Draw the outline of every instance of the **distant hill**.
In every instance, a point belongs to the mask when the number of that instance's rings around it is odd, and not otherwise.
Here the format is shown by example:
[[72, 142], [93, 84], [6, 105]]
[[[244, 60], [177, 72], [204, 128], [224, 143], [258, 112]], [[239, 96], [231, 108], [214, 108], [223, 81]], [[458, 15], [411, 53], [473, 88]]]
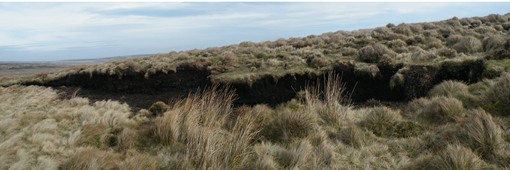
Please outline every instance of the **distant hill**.
[[31, 75], [52, 72], [61, 70], [67, 68], [83, 65], [88, 65], [99, 64], [110, 61], [116, 61], [137, 58], [146, 57], [151, 55], [149, 54], [145, 55], [134, 55], [124, 56], [112, 57], [93, 59], [86, 59], [64, 60], [55, 61], [33, 62], [0, 62], [0, 76], [10, 76]]

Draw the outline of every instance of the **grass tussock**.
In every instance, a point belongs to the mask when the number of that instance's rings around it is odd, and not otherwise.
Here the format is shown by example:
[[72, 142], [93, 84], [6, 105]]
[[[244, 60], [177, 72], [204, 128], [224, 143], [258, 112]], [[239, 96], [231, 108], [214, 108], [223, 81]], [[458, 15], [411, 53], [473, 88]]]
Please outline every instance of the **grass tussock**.
[[[496, 122], [489, 113], [481, 109], [463, 108], [463, 101], [451, 97], [447, 91], [435, 97], [417, 99], [403, 106], [354, 107], [349, 105], [338, 76], [328, 75], [322, 84], [311, 86], [302, 93], [302, 97], [274, 108], [263, 105], [233, 107], [234, 94], [231, 90], [213, 87], [190, 94], [184, 99], [169, 104], [160, 102], [154, 105], [167, 106], [158, 117], [145, 108], [134, 114], [127, 105], [112, 101], [91, 102], [83, 98], [60, 99], [53, 89], [33, 86], [14, 86], [1, 89], [0, 99], [6, 102], [1, 103], [0, 138], [0, 162], [3, 169], [12, 168], [25, 169], [33, 167], [48, 167], [68, 169], [269, 169], [408, 169], [502, 168], [508, 167], [509, 152], [501, 124], [506, 120], [499, 116]], [[494, 87], [488, 86], [477, 98]], [[467, 90], [472, 93], [471, 85]]]
[[161, 117], [155, 120], [156, 127], [155, 132], [160, 143], [167, 147], [183, 151], [186, 155], [182, 161], [189, 161], [190, 164], [200, 168], [239, 168], [246, 159], [249, 154], [250, 145], [259, 130], [253, 128], [258, 125], [253, 124], [259, 119], [258, 115], [246, 114], [240, 115], [235, 119], [232, 127], [227, 129], [229, 115], [233, 114], [232, 103], [235, 94], [230, 90], [214, 87], [209, 90], [205, 90], [196, 94], [191, 94], [185, 99], [170, 106], [167, 112]]
[[[0, 140], [0, 152], [5, 153], [13, 153], [3, 155], [0, 161], [3, 168], [9, 167], [17, 169], [30, 169], [30, 167], [47, 167], [51, 169], [56, 169], [63, 166], [66, 161], [71, 157], [76, 154], [81, 147], [92, 147], [97, 149], [112, 148], [117, 147], [117, 137], [114, 129], [121, 129], [136, 126], [137, 122], [130, 118], [131, 111], [127, 105], [112, 101], [106, 101], [91, 103], [86, 99], [80, 98], [76, 98], [61, 100], [53, 89], [34, 86], [13, 86], [1, 89], [0, 99], [4, 102], [0, 103], [0, 118], [1, 122], [0, 129], [0, 133], [2, 137]], [[97, 164], [111, 164], [97, 162]]]
[[365, 120], [360, 122], [361, 126], [366, 128], [374, 133], [375, 135], [383, 137], [405, 137], [416, 136], [422, 131], [423, 127], [411, 121], [404, 121], [399, 111], [396, 111], [389, 108], [382, 106], [384, 107], [378, 107], [372, 108], [372, 111], [366, 116]]
[[142, 154], [136, 153], [136, 154], [129, 157], [119, 164], [119, 169], [132, 170], [142, 170], [140, 169], [147, 170], [156, 170], [160, 169], [160, 160], [159, 160], [153, 156], [148, 155], [146, 154]]
[[153, 116], [159, 116], [161, 115], [168, 110], [168, 105], [167, 105], [163, 102], [161, 101], [159, 101], [150, 106], [148, 110], [151, 114]]
[[482, 160], [470, 149], [457, 144], [448, 144], [448, 146], [443, 150], [434, 155], [429, 153], [424, 155], [420, 157], [411, 164], [403, 169], [422, 169], [445, 170], [453, 170], [451, 169], [460, 170], [460, 169], [467, 170], [474, 170], [488, 168], [487, 164]]
[[429, 96], [437, 96], [454, 97], [461, 96], [466, 94], [469, 93], [469, 86], [461, 82], [457, 81], [447, 80], [437, 85], [432, 89], [429, 92]]
[[450, 122], [457, 122], [461, 120], [461, 119], [465, 117], [465, 110], [462, 102], [456, 98], [444, 97], [433, 97], [429, 99], [425, 98], [416, 99], [410, 102], [406, 109], [406, 116], [416, 120], [422, 121], [435, 124], [442, 124]]
[[345, 120], [350, 108], [349, 105], [349, 99], [346, 95], [344, 86], [339, 75], [332, 73], [328, 73], [324, 78], [322, 84], [307, 86], [305, 92], [305, 101], [304, 105], [307, 110], [304, 112], [312, 113], [316, 113], [320, 118], [321, 123], [329, 125], [337, 126], [341, 125], [343, 120]]
[[371, 112], [367, 116], [365, 120], [361, 122], [362, 126], [363, 126], [372, 131], [377, 135], [380, 136], [384, 136], [391, 135], [388, 133], [392, 133], [390, 129], [388, 128], [391, 128], [397, 124], [402, 118], [399, 112], [390, 109], [386, 107], [375, 107], [377, 108], [373, 108]]
[[502, 139], [502, 131], [500, 127], [493, 120], [492, 116], [488, 114], [483, 110], [477, 109], [470, 112], [471, 117], [466, 120], [462, 125], [462, 134], [464, 138], [464, 142], [484, 159], [486, 160], [493, 161], [497, 160], [497, 156], [501, 151], [505, 151], [504, 147], [506, 142]]
[[475, 153], [468, 148], [464, 147], [460, 145], [448, 145], [446, 149], [438, 154], [438, 157], [434, 158], [431, 163], [436, 169], [446, 170], [447, 169], [481, 169], [485, 167], [485, 162], [480, 159]]
[[113, 153], [92, 148], [85, 148], [77, 153], [75, 156], [70, 159], [64, 167], [67, 169], [88, 170], [89, 169], [115, 169], [119, 168], [117, 163], [121, 161], [122, 159], [120, 155], [118, 154]]
[[296, 138], [303, 138], [315, 132], [313, 131], [318, 128], [318, 120], [317, 115], [311, 114], [309, 112], [301, 111], [297, 111], [295, 112], [289, 109], [287, 109], [278, 113], [273, 120], [264, 127], [261, 133], [267, 139], [274, 142], [289, 142]]
[[357, 126], [353, 125], [353, 126], [346, 128], [342, 129], [340, 132], [340, 137], [339, 135], [340, 140], [346, 144], [351, 146], [355, 148], [359, 148], [370, 142], [370, 136], [365, 133], [362, 129]]
[[488, 111], [495, 114], [506, 115], [510, 114], [509, 113], [510, 107], [510, 103], [508, 103], [510, 100], [510, 89], [507, 87], [510, 87], [510, 73], [505, 73], [499, 77], [496, 81], [494, 85], [485, 93], [482, 99], [483, 103], [482, 107]]

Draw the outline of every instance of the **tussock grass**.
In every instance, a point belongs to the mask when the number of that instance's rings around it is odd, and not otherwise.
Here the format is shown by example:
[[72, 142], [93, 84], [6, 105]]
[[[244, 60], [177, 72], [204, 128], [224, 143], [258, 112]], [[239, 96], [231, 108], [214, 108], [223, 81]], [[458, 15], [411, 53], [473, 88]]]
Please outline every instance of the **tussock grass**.
[[284, 150], [278, 150], [275, 154], [276, 160], [278, 160], [278, 163], [282, 165], [285, 168], [291, 168], [289, 169], [302, 167], [310, 164], [306, 162], [311, 158], [312, 147], [311, 144], [305, 141], [303, 141], [298, 144], [294, 144], [292, 145], [288, 148]]
[[403, 169], [423, 169], [446, 170], [458, 170], [462, 169], [468, 170], [472, 170], [488, 168], [487, 164], [482, 160], [472, 151], [470, 149], [457, 144], [449, 144], [446, 148], [435, 155], [428, 153], [420, 157], [411, 164], [407, 166]]
[[394, 52], [389, 49], [384, 45], [379, 43], [377, 43], [372, 45], [366, 46], [360, 49], [358, 53], [358, 60], [363, 61], [369, 63], [378, 63], [379, 61], [393, 57], [395, 55]]
[[425, 98], [416, 99], [410, 102], [407, 108], [406, 107], [407, 116], [412, 118], [416, 120], [423, 121], [435, 124], [443, 124], [449, 122], [457, 122], [461, 120], [461, 119], [465, 117], [465, 110], [461, 101], [455, 98], [445, 97], [434, 97], [429, 99]]
[[75, 156], [70, 159], [64, 167], [67, 169], [76, 169], [80, 170], [97, 169], [117, 169], [118, 167], [117, 161], [119, 163], [122, 159], [120, 155], [118, 154], [113, 153], [105, 151], [103, 151], [93, 148], [85, 148], [77, 153]]
[[346, 128], [345, 128], [340, 131], [340, 135], [339, 137], [341, 141], [355, 148], [360, 148], [366, 144], [364, 143], [369, 143], [370, 141], [369, 135], [365, 134], [365, 132], [360, 128], [354, 125], [353, 126]]
[[504, 73], [497, 79], [495, 83], [483, 96], [483, 102], [482, 107], [488, 111], [495, 114], [506, 115], [508, 115], [510, 110], [510, 102], [509, 104], [510, 98], [510, 89], [507, 87], [510, 87], [510, 73]]
[[366, 128], [374, 133], [375, 135], [383, 137], [405, 137], [416, 136], [422, 131], [423, 127], [411, 121], [407, 121], [403, 120], [402, 115], [401, 117], [400, 111], [396, 111], [389, 108], [382, 106], [384, 107], [378, 107], [372, 108], [371, 112], [366, 116], [365, 120], [360, 122], [361, 126]]
[[230, 132], [225, 129], [229, 115], [232, 114], [232, 102], [234, 98], [234, 93], [226, 89], [221, 89], [214, 87], [209, 90], [205, 90], [195, 94], [191, 94], [185, 99], [170, 106], [167, 112], [161, 117], [155, 120], [156, 127], [155, 132], [161, 144], [170, 147], [184, 147], [186, 155], [184, 161], [190, 161], [192, 164], [197, 162], [196, 167], [205, 168], [234, 168], [240, 166], [249, 154], [248, 149], [257, 132], [253, 127], [256, 117], [248, 114], [239, 116]]
[[497, 159], [496, 156], [499, 152], [504, 151], [505, 142], [502, 137], [502, 131], [500, 127], [493, 120], [492, 116], [488, 114], [483, 110], [479, 109], [471, 110], [470, 117], [462, 125], [462, 129], [461, 131], [464, 138], [464, 142], [484, 159], [490, 161], [494, 161]]
[[361, 122], [362, 126], [363, 126], [372, 131], [377, 135], [380, 136], [386, 136], [391, 135], [387, 133], [392, 133], [390, 129], [402, 119], [402, 117], [399, 112], [390, 109], [386, 107], [377, 107], [372, 109], [372, 110], [367, 116], [365, 120]]
[[481, 169], [485, 167], [485, 163], [474, 153], [468, 148], [458, 145], [448, 145], [445, 151], [443, 151], [430, 163], [437, 169], [473, 169], [473, 170], [477, 169]]
[[129, 157], [119, 164], [119, 169], [130, 170], [156, 170], [160, 169], [160, 164], [158, 159], [152, 156], [144, 154], [136, 154], [134, 155]]
[[[0, 137], [0, 162], [3, 169], [12, 168], [24, 169], [39, 167], [78, 169], [254, 169], [424, 169], [463, 168], [467, 166], [475, 168], [508, 168], [508, 142], [504, 140], [503, 129], [493, 120], [492, 116], [480, 109], [464, 109], [462, 101], [444, 96], [418, 99], [409, 103], [401, 109], [382, 106], [371, 108], [357, 108], [350, 106], [342, 91], [342, 84], [337, 76], [329, 75], [322, 84], [308, 87], [301, 98], [273, 108], [264, 105], [233, 107], [234, 94], [231, 90], [214, 87], [189, 94], [187, 98], [168, 104], [162, 116], [154, 116], [146, 109], [134, 114], [127, 105], [112, 101], [91, 102], [83, 98], [60, 99], [52, 88], [16, 86], [1, 89], [0, 99], [6, 102], [1, 103]], [[437, 127], [435, 121], [444, 121]], [[428, 117], [423, 114], [434, 115]]]
[[275, 142], [289, 142], [296, 138], [303, 138], [313, 133], [318, 127], [318, 119], [317, 115], [304, 111], [297, 111], [295, 112], [289, 109], [279, 112], [271, 122], [265, 126], [261, 132], [266, 139]]
[[168, 110], [168, 105], [167, 105], [163, 102], [161, 101], [159, 101], [150, 106], [148, 110], [152, 115], [153, 116], [157, 116], [161, 115]]
[[457, 43], [453, 45], [453, 49], [454, 49], [459, 52], [467, 53], [478, 52], [481, 50], [482, 50], [482, 44], [480, 40], [472, 36], [464, 36], [466, 37], [462, 37]]
[[434, 88], [429, 91], [428, 95], [431, 97], [438, 96], [442, 96], [451, 98], [455, 98], [463, 102], [465, 108], [475, 108], [479, 106], [480, 104], [480, 98], [476, 92], [471, 92], [472, 90], [472, 85], [469, 86], [462, 82], [450, 80], [447, 80], [435, 86], [434, 87]]
[[130, 110], [127, 105], [111, 101], [106, 101], [91, 103], [86, 99], [80, 98], [75, 98], [64, 100], [60, 100], [54, 89], [34, 86], [12, 86], [7, 88], [1, 88], [2, 93], [0, 95], [3, 102], [0, 103], [0, 120], [2, 120], [0, 127], [0, 152], [6, 154], [1, 157], [2, 167], [9, 167], [17, 169], [29, 169], [32, 167], [42, 167], [52, 169], [56, 169], [62, 166], [71, 157], [77, 153], [81, 146], [87, 146], [101, 148], [109, 147], [110, 141], [116, 141], [116, 136], [111, 134], [110, 129], [136, 126], [136, 122], [129, 118]]
[[311, 113], [316, 113], [320, 117], [320, 121], [325, 124], [336, 126], [340, 126], [345, 119], [350, 109], [349, 105], [350, 99], [346, 95], [344, 86], [339, 75], [334, 73], [328, 73], [324, 78], [322, 84], [312, 85], [307, 86], [305, 92], [305, 104], [306, 112]]
[[455, 97], [464, 95], [469, 93], [469, 87], [465, 84], [463, 82], [448, 80], [437, 85], [432, 89], [429, 92], [429, 96], [438, 96]]

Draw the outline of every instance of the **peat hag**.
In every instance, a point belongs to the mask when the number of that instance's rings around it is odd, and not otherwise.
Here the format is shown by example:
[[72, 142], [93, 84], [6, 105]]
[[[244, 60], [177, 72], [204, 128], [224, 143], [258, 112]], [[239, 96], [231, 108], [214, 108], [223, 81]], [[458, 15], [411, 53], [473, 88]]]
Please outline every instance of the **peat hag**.
[[[337, 64], [330, 70], [319, 74], [312, 73], [300, 74], [289, 74], [279, 77], [269, 76], [263, 76], [250, 83], [239, 82], [228, 84], [219, 84], [219, 86], [230, 86], [237, 92], [236, 104], [240, 105], [245, 104], [252, 105], [261, 103], [276, 105], [288, 101], [296, 96], [296, 93], [302, 90], [308, 85], [321, 84], [326, 73], [333, 72], [341, 76], [346, 92], [354, 103], [362, 103], [368, 100], [373, 99], [381, 101], [396, 102], [408, 101], [414, 98], [424, 96], [435, 85], [445, 80], [453, 79], [471, 83], [479, 81], [485, 68], [484, 60], [468, 60], [460, 62], [445, 62], [438, 66], [424, 65], [403, 66], [402, 64], [377, 64], [376, 72], [367, 72], [356, 70], [356, 62], [345, 62]], [[70, 74], [61, 78], [45, 82], [25, 82], [24, 85], [39, 85], [53, 87], [71, 93], [70, 88], [80, 88], [79, 96], [87, 97], [93, 100], [102, 100], [109, 99], [123, 101], [135, 108], [146, 108], [156, 101], [168, 101], [184, 97], [190, 92], [213, 85], [210, 72], [206, 69], [186, 65], [168, 73], [158, 72], [147, 77], [143, 72], [127, 72], [121, 76], [98, 73], [80, 73]], [[396, 75], [400, 76], [396, 83], [392, 82]]]

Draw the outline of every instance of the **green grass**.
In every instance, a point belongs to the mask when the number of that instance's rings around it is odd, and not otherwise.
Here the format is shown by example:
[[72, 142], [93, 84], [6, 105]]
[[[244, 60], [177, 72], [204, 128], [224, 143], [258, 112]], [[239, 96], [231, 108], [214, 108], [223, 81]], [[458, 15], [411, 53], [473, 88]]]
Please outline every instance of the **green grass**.
[[486, 69], [483, 74], [485, 76], [483, 77], [491, 78], [495, 78], [500, 76], [503, 72], [507, 72], [510, 71], [510, 59], [504, 59], [502, 60], [488, 60], [487, 64], [486, 65]]

